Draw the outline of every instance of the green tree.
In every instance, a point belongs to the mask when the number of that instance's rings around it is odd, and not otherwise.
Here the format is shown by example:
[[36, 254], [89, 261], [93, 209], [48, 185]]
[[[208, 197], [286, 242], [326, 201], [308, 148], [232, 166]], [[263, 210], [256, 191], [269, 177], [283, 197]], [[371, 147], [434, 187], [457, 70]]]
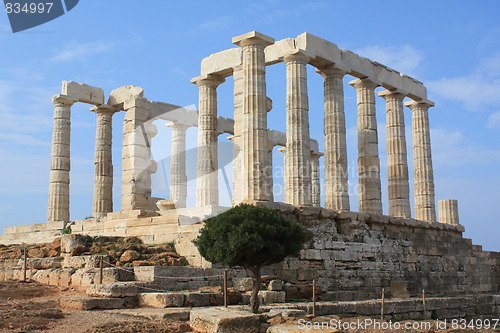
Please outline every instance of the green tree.
[[212, 263], [221, 263], [232, 267], [237, 266], [243, 266], [252, 272], [254, 276], [254, 282], [250, 300], [251, 311], [257, 314], [259, 307], [259, 300], [258, 295], [262, 282], [260, 269], [264, 266], [283, 261], [286, 256], [298, 256], [304, 244], [312, 237], [312, 233], [300, 224], [286, 219], [274, 209], [245, 204], [241, 204], [229, 210], [205, 221], [205, 226], [201, 229], [200, 234], [194, 242], [200, 253], [205, 259]]

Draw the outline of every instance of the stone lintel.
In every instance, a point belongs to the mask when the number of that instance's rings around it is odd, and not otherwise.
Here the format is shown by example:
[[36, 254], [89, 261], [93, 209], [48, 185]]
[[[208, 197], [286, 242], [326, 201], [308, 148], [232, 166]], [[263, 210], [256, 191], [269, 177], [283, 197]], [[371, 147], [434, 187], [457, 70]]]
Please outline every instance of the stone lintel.
[[324, 153], [317, 151], [311, 150], [311, 157], [317, 158], [321, 158], [319, 157], [324, 156]]
[[132, 85], [127, 85], [113, 90], [110, 94], [107, 104], [118, 107], [123, 107], [124, 102], [132, 98], [139, 97], [144, 97], [144, 89], [140, 87]]
[[104, 104], [104, 91], [100, 88], [95, 87], [85, 84], [78, 83], [73, 81], [62, 81], [62, 94], [66, 95], [78, 100], [80, 102], [96, 105]]
[[404, 103], [405, 106], [410, 108], [411, 109], [419, 104], [423, 104], [429, 106], [427, 107], [432, 107], [436, 104], [434, 102], [426, 99], [417, 99], [419, 100], [414, 100], [408, 101]]
[[52, 97], [52, 102], [54, 105], [59, 104], [66, 104], [71, 106], [72, 105], [77, 102], [78, 102], [78, 100], [69, 96], [60, 94], [59, 94]]
[[203, 74], [199, 76], [192, 79], [191, 80], [192, 83], [197, 85], [198, 86], [208, 85], [213, 86], [217, 86], [225, 82], [224, 78], [218, 75], [212, 74]]
[[241, 46], [253, 44], [264, 44], [264, 46], [270, 45], [275, 43], [275, 42], [274, 38], [268, 36], [263, 34], [256, 31], [252, 31], [232, 38], [232, 43], [241, 47]]
[[329, 65], [318, 67], [315, 70], [317, 73], [323, 76], [325, 74], [329, 75], [330, 74], [334, 74], [343, 75], [347, 74], [347, 71], [337, 67], [335, 64], [329, 64]]

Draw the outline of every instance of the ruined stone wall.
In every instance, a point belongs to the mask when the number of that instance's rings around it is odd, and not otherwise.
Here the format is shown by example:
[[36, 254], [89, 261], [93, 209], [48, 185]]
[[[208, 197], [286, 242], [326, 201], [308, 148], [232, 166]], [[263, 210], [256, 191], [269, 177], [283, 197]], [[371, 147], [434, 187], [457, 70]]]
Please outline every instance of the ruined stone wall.
[[290, 205], [273, 203], [257, 203], [279, 209], [286, 218], [298, 220], [314, 232], [314, 240], [301, 253], [300, 258], [289, 258], [282, 264], [275, 266], [277, 273], [283, 280], [309, 282], [314, 278], [324, 293], [321, 298], [341, 300], [379, 298], [383, 287], [391, 296], [391, 282], [405, 282], [409, 293], [412, 297], [421, 294], [424, 288], [427, 295], [445, 296], [450, 295], [465, 295], [498, 292], [500, 277], [500, 253], [484, 251], [470, 240], [462, 237], [463, 226], [434, 222], [430, 223], [411, 219], [397, 218], [372, 214], [352, 213], [337, 213], [327, 209], [312, 207], [296, 208]]

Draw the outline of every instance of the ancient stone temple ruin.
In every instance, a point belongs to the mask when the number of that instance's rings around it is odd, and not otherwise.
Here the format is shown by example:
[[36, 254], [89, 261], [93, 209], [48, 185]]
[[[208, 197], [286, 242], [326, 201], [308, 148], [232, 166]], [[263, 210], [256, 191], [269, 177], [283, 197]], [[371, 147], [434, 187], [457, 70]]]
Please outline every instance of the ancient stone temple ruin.
[[[191, 242], [201, 227], [203, 218], [228, 208], [219, 206], [218, 152], [219, 134], [228, 133], [233, 146], [232, 177], [232, 205], [244, 202], [278, 209], [282, 214], [306, 224], [315, 234], [314, 240], [298, 259], [289, 259], [268, 269], [285, 280], [303, 281], [317, 280], [321, 288], [337, 299], [372, 297], [393, 282], [405, 282], [411, 294], [423, 289], [435, 294], [494, 292], [500, 290], [500, 257], [498, 253], [484, 251], [462, 236], [464, 229], [459, 222], [457, 200], [440, 200], [436, 211], [428, 110], [434, 106], [421, 82], [308, 33], [278, 41], [255, 31], [232, 38], [236, 47], [205, 57], [201, 63], [201, 75], [191, 80], [199, 88], [199, 105], [197, 111], [166, 103], [148, 100], [140, 87], [124, 86], [111, 92], [106, 103], [103, 89], [64, 80], [61, 93], [53, 97], [54, 122], [47, 223], [6, 228], [0, 243], [47, 242], [60, 235], [62, 229], [70, 223], [72, 232], [92, 235], [137, 236], [147, 243], [174, 242], [179, 253], [187, 257], [191, 265], [206, 266]], [[70, 155], [71, 108], [74, 103], [88, 103], [97, 116], [93, 218], [72, 221], [70, 215]], [[343, 81], [353, 77], [349, 83], [357, 93], [358, 169], [358, 212], [353, 212], [349, 201]], [[151, 154], [151, 139], [158, 132], [153, 122], [159, 119], [168, 120], [171, 130], [170, 198], [154, 198], [151, 194], [151, 176], [157, 169]], [[266, 67], [281, 62], [286, 64], [286, 133], [268, 128], [267, 115], [273, 103], [266, 93]], [[307, 65], [313, 66], [324, 81], [324, 152], [319, 151], [318, 142], [310, 138]], [[112, 116], [120, 111], [125, 111], [122, 160], [121, 209], [113, 213]], [[383, 119], [375, 107], [377, 86], [387, 89], [377, 94], [386, 101], [388, 213], [383, 216], [377, 124]], [[186, 129], [197, 126], [198, 137], [196, 191], [196, 207], [187, 207]], [[234, 83], [234, 119], [219, 117], [217, 107], [217, 88], [231, 75]], [[284, 203], [274, 202], [273, 193], [272, 150], [277, 145], [284, 155]], [[409, 169], [405, 130], [411, 127], [414, 171]], [[404, 106], [411, 110], [411, 126], [404, 122]], [[410, 197], [409, 172], [413, 172], [414, 199]], [[320, 177], [320, 164], [324, 163], [324, 185]], [[324, 204], [321, 208], [320, 189], [324, 189]], [[410, 201], [414, 202], [414, 216], [411, 216]]]

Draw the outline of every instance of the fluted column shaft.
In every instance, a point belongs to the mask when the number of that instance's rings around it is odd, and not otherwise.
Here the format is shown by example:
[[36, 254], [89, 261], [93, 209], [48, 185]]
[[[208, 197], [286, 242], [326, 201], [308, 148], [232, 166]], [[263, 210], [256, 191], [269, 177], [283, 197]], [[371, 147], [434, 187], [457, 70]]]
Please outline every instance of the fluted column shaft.
[[269, 157], [267, 115], [266, 106], [265, 55], [264, 50], [267, 45], [274, 43], [273, 39], [259, 33], [254, 32], [233, 38], [233, 42], [242, 48], [242, 74], [243, 78], [242, 97], [242, 126], [235, 126], [235, 136], [239, 137], [241, 153], [242, 169], [242, 199], [252, 201], [272, 201], [272, 194], [269, 190], [269, 177], [273, 177]]
[[218, 143], [217, 120], [217, 86], [225, 80], [215, 75], [204, 75], [192, 80], [199, 88], [198, 132], [198, 147], [196, 205], [200, 207], [219, 204], [218, 177]]
[[381, 192], [380, 171], [380, 164], [378, 150], [378, 140], [375, 101], [375, 89], [378, 85], [373, 82], [365, 79], [349, 82], [357, 89], [357, 101], [358, 115], [357, 119], [358, 137], [358, 189], [359, 211], [365, 213], [382, 214]]
[[457, 200], [450, 199], [448, 200], [442, 200], [438, 201], [438, 208], [439, 222], [457, 225], [459, 224], [458, 203]]
[[344, 102], [343, 77], [346, 73], [339, 69], [330, 66], [316, 71], [324, 77], [324, 133], [325, 137], [324, 141], [325, 169], [325, 208], [341, 211], [349, 211], [350, 207], [348, 189], [348, 173], [347, 156], [346, 133], [344, 106]]
[[102, 105], [90, 109], [97, 114], [96, 131], [96, 138], [94, 164], [95, 164], [94, 185], [93, 208], [92, 210], [94, 218], [101, 218], [106, 216], [106, 214], [113, 211], [113, 175], [112, 152], [112, 119], [115, 109], [109, 106]]
[[433, 172], [431, 150], [428, 108], [434, 105], [430, 102], [425, 102], [411, 101], [404, 104], [412, 110], [413, 157], [414, 155], [414, 186], [415, 208], [415, 218], [420, 220], [429, 221], [436, 221], [435, 197]]
[[310, 162], [311, 166], [311, 180], [312, 188], [311, 186], [312, 200], [312, 206], [317, 207], [321, 207], [321, 195], [320, 172], [320, 166], [319, 159], [323, 154], [315, 152], [311, 152], [311, 158]]
[[[243, 121], [243, 115], [242, 111], [243, 107], [243, 86], [244, 84], [243, 69], [241, 65], [236, 67], [233, 69], [234, 95], [234, 134], [230, 139], [233, 143], [232, 181], [232, 205], [234, 206], [240, 203], [243, 199], [243, 186], [242, 184], [243, 170], [241, 148], [241, 137]], [[238, 136], [235, 134], [238, 133]]]
[[285, 175], [285, 202], [293, 205], [302, 206], [307, 206], [312, 205], [311, 191], [310, 146], [310, 139], [308, 114], [309, 106], [308, 101], [307, 78], [307, 65], [309, 57], [301, 53], [284, 56], [284, 62], [286, 63], [287, 85], [286, 116], [286, 153], [285, 161], [288, 165], [287, 170], [289, 171]]
[[409, 195], [409, 182], [405, 128], [403, 105], [404, 95], [398, 92], [384, 91], [378, 94], [386, 100], [386, 128], [387, 152], [388, 174], [388, 184], [389, 216], [409, 218], [411, 214]]
[[52, 140], [50, 180], [48, 202], [48, 222], [65, 221], [70, 221], [70, 155], [71, 107], [76, 101], [64, 95], [55, 95], [52, 101], [54, 105], [54, 123]]
[[186, 208], [187, 192], [186, 156], [186, 132], [189, 126], [175, 123], [170, 123], [166, 125], [172, 129], [171, 155], [170, 168], [170, 174], [171, 178], [170, 183], [170, 199], [174, 201], [176, 208]]

